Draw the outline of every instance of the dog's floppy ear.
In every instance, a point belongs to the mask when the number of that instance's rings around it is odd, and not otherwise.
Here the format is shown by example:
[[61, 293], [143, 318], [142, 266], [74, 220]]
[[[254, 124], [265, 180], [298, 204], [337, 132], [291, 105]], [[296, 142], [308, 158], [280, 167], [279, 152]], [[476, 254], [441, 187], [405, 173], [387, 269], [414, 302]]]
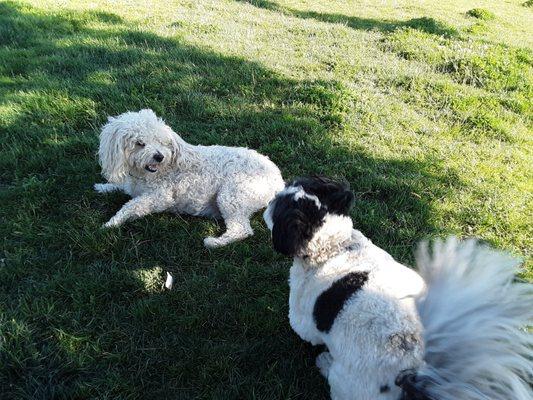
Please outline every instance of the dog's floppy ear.
[[276, 221], [274, 223], [272, 231], [272, 240], [274, 249], [280, 253], [289, 256], [296, 256], [309, 240], [311, 239], [312, 235], [309, 224], [306, 220], [305, 215], [300, 211], [295, 209], [284, 213], [283, 218]]
[[172, 149], [171, 150], [171, 164], [175, 166], [176, 166], [180, 157], [180, 153], [182, 152], [182, 146], [178, 140], [178, 136], [174, 133], [172, 133], [171, 136]]
[[197, 163], [198, 161], [197, 155], [195, 153], [192, 149], [192, 146], [187, 143], [177, 134], [171, 130], [172, 145], [172, 149], [171, 164], [176, 167], [180, 168], [182, 166], [189, 165], [193, 163]]
[[125, 148], [124, 137], [121, 135], [120, 130], [122, 123], [119, 118], [115, 118], [109, 117], [108, 122], [102, 129], [100, 136], [100, 144], [98, 154], [103, 176], [111, 183], [121, 183], [124, 179], [126, 175], [126, 169]]
[[274, 249], [280, 253], [289, 256], [298, 256], [312, 238], [314, 233], [322, 223], [326, 212], [324, 208], [318, 207], [313, 200], [303, 198], [296, 201], [291, 199], [285, 199], [289, 201], [278, 202], [276, 209], [273, 216], [272, 240]]

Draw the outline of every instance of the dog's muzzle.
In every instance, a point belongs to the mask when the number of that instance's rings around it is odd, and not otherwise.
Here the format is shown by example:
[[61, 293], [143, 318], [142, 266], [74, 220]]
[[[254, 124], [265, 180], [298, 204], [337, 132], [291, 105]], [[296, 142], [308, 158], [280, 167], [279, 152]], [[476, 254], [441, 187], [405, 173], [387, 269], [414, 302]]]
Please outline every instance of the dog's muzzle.
[[145, 166], [145, 169], [150, 172], [154, 173], [158, 171], [159, 166], [157, 165], [160, 163], [164, 160], [164, 155], [162, 154], [158, 151], [153, 157], [153, 159], [157, 162], [153, 163], [150, 163]]

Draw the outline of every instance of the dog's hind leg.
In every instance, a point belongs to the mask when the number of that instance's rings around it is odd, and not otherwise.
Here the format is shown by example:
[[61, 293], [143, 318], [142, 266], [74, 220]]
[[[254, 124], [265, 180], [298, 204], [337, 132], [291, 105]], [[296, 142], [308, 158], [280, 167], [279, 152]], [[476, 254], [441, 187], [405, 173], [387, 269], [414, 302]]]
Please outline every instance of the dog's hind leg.
[[224, 246], [233, 242], [241, 240], [254, 234], [250, 224], [249, 217], [245, 216], [231, 216], [225, 220], [226, 228], [226, 232], [218, 237], [206, 237], [204, 240], [204, 245], [208, 248], [214, 248]]
[[226, 228], [226, 232], [218, 237], [208, 237], [204, 239], [204, 245], [209, 248], [214, 248], [224, 246], [233, 242], [241, 240], [254, 234], [250, 224], [250, 217], [261, 208], [265, 206], [267, 201], [262, 201], [255, 196], [251, 196], [249, 191], [243, 184], [237, 191], [235, 185], [231, 184], [221, 189], [216, 198], [217, 205], [221, 215], [225, 222]]
[[233, 182], [221, 188], [216, 199], [217, 205], [221, 215], [226, 225], [226, 231], [220, 237], [208, 237], [204, 239], [204, 245], [209, 248], [220, 247], [245, 238], [254, 234], [250, 222], [250, 217], [256, 212], [267, 205], [269, 200], [274, 196], [275, 191], [272, 187], [268, 179], [260, 179], [256, 177], [250, 177], [237, 183]]

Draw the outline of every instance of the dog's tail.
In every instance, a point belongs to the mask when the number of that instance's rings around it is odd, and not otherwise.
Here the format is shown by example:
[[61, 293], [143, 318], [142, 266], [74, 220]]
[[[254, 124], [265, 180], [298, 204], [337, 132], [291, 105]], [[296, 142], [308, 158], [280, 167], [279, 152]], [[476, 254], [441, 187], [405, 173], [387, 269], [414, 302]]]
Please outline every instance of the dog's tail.
[[424, 364], [417, 370], [404, 371], [398, 376], [396, 384], [402, 388], [403, 400], [532, 400], [532, 390], [528, 383], [533, 376], [533, 340], [526, 328], [533, 318], [533, 285], [514, 282], [518, 264], [517, 260], [471, 240], [460, 242], [452, 238], [442, 242], [435, 242], [432, 253], [425, 243], [418, 250], [417, 261], [420, 272], [427, 284], [427, 289], [416, 302], [424, 330], [425, 351]]

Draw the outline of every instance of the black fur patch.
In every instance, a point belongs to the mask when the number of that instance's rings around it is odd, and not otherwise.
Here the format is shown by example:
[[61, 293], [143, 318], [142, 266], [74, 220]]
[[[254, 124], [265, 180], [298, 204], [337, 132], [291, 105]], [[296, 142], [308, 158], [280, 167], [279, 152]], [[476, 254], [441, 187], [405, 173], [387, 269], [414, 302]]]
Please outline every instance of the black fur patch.
[[273, 227], [272, 232], [272, 236], [273, 246], [275, 250], [284, 255], [293, 256], [297, 255], [305, 246], [313, 236], [314, 232], [321, 226], [326, 213], [326, 209], [322, 207], [318, 208], [313, 200], [303, 197], [298, 200], [294, 200], [294, 194], [286, 194], [277, 198], [272, 214]]
[[321, 203], [318, 208], [314, 200], [304, 197], [295, 200], [295, 193], [287, 193], [278, 195], [272, 213], [272, 220], [273, 224], [272, 233], [273, 246], [276, 251], [289, 256], [299, 255], [301, 249], [305, 247], [316, 231], [320, 228], [327, 213], [347, 215], [353, 201], [353, 195], [346, 184], [342, 184], [325, 177], [309, 177], [296, 179], [286, 187], [301, 187], [306, 194], [316, 196]]
[[387, 385], [382, 385], [380, 388], [380, 393], [388, 393], [390, 391], [390, 387]]
[[321, 293], [317, 299], [314, 306], [313, 314], [317, 329], [323, 332], [329, 332], [333, 324], [335, 319], [347, 300], [356, 292], [362, 288], [368, 279], [368, 272], [354, 272], [350, 273], [333, 283], [330, 288]]
[[307, 177], [299, 178], [291, 182], [289, 186], [301, 186], [307, 194], [318, 196], [321, 204], [325, 206], [328, 212], [340, 215], [348, 215], [354, 199], [353, 193], [351, 192], [347, 183], [342, 183], [334, 181], [329, 178], [320, 176], [315, 176], [311, 177]]
[[397, 377], [395, 383], [398, 386], [403, 390], [399, 400], [437, 400], [427, 394], [427, 386], [431, 385], [432, 381], [429, 377], [420, 375], [418, 375], [416, 370], [403, 370]]

